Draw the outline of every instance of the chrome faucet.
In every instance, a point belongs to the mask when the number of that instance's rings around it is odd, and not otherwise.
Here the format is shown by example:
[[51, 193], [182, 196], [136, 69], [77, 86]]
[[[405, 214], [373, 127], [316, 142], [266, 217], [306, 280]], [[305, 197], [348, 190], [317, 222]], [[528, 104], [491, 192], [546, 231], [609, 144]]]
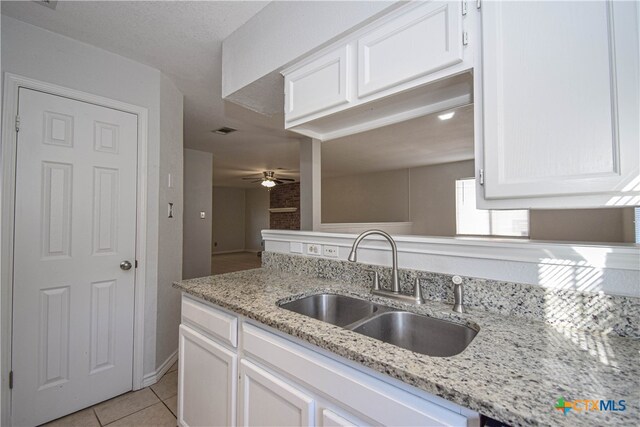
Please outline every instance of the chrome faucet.
[[368, 230], [359, 235], [354, 242], [350, 253], [347, 260], [351, 262], [356, 262], [357, 258], [356, 252], [360, 243], [365, 237], [376, 234], [382, 236], [390, 243], [392, 250], [392, 293], [400, 293], [399, 278], [397, 264], [398, 266], [397, 257], [397, 247], [395, 242], [389, 234], [380, 230]]
[[397, 255], [397, 247], [395, 242], [389, 234], [380, 230], [369, 230], [360, 234], [355, 240], [347, 260], [351, 262], [356, 262], [357, 258], [356, 251], [361, 241], [367, 236], [375, 234], [383, 236], [390, 244], [392, 249], [392, 287], [391, 291], [381, 289], [379, 285], [379, 277], [377, 272], [373, 271], [374, 275], [372, 294], [379, 295], [416, 304], [420, 304], [424, 303], [421, 287], [418, 279], [415, 280], [414, 296], [405, 295], [400, 293], [400, 288]]

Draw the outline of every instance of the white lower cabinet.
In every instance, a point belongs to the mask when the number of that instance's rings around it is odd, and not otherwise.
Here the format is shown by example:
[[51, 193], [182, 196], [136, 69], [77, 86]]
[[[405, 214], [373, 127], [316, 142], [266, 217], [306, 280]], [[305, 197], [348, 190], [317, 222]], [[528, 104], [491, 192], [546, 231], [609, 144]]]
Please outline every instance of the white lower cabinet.
[[314, 402], [311, 397], [288, 383], [281, 380], [263, 369], [248, 361], [241, 360], [241, 371], [240, 426], [313, 426]]
[[319, 425], [322, 427], [353, 427], [358, 425], [358, 424], [346, 419], [329, 409], [323, 409], [320, 413]]
[[178, 408], [178, 422], [180, 426], [232, 426], [236, 424], [237, 366], [237, 355], [198, 332], [181, 324], [179, 336]]
[[[180, 327], [178, 403], [178, 425], [183, 426], [310, 426], [333, 427], [386, 425], [403, 426], [456, 426], [473, 427], [479, 425], [479, 414], [417, 389], [393, 385], [381, 374], [367, 372], [325, 355], [309, 346], [296, 343], [293, 338], [260, 325], [256, 326], [226, 311], [198, 301], [201, 311], [183, 311], [183, 323]], [[193, 306], [194, 299], [184, 296], [183, 305]], [[230, 337], [234, 337], [238, 332], [237, 349]], [[233, 332], [227, 327], [231, 324], [237, 325]], [[219, 331], [230, 331], [221, 336]]]

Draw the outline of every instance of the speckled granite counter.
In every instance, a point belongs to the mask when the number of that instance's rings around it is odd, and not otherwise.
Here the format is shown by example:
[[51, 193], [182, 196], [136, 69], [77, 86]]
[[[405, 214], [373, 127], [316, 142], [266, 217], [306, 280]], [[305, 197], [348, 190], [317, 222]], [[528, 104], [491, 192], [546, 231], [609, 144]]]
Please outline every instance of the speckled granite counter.
[[[449, 305], [438, 302], [429, 302], [419, 307], [406, 305], [370, 295], [368, 287], [281, 272], [274, 269], [263, 268], [178, 282], [173, 285], [189, 294], [240, 314], [426, 391], [514, 426], [524, 425], [573, 426], [623, 426], [640, 425], [640, 340], [590, 333], [519, 318], [505, 317], [479, 310], [473, 310], [466, 314], [452, 313]], [[480, 331], [465, 351], [453, 357], [441, 358], [422, 355], [277, 307], [279, 303], [322, 292], [353, 295], [387, 305], [469, 325]], [[628, 408], [622, 412], [578, 412], [572, 409], [566, 416], [553, 407], [559, 396], [569, 400], [588, 399], [625, 400]]]

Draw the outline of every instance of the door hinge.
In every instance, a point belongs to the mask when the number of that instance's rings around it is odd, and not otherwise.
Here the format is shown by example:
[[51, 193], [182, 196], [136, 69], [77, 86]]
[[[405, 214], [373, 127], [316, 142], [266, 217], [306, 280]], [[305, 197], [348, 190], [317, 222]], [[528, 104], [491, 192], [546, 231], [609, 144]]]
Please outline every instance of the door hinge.
[[466, 0], [462, 0], [462, 14], [463, 16], [467, 14], [467, 2]]
[[462, 41], [463, 41], [463, 45], [468, 45], [468, 34], [467, 32], [463, 32]]
[[134, 268], [138, 268], [138, 260], [135, 260], [134, 266], [135, 264]]
[[481, 7], [481, 0], [476, 0], [476, 5], [477, 9], [480, 9]]
[[9, 376], [9, 389], [13, 389], [13, 371], [10, 371]]
[[15, 126], [16, 132], [19, 132], [20, 128], [20, 116], [18, 115], [16, 115], [15, 122]]
[[483, 169], [479, 169], [479, 181], [480, 185], [484, 185], [484, 171]]

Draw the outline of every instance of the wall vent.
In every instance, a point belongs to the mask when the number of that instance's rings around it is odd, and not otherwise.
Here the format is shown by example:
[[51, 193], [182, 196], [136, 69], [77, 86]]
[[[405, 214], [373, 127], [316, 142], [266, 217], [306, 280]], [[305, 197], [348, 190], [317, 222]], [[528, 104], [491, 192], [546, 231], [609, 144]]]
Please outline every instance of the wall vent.
[[237, 131], [238, 130], [233, 128], [227, 127], [222, 127], [220, 128], [211, 132], [222, 135], [226, 135]]
[[58, 0], [35, 0], [35, 2], [54, 10], [55, 10], [58, 2]]

